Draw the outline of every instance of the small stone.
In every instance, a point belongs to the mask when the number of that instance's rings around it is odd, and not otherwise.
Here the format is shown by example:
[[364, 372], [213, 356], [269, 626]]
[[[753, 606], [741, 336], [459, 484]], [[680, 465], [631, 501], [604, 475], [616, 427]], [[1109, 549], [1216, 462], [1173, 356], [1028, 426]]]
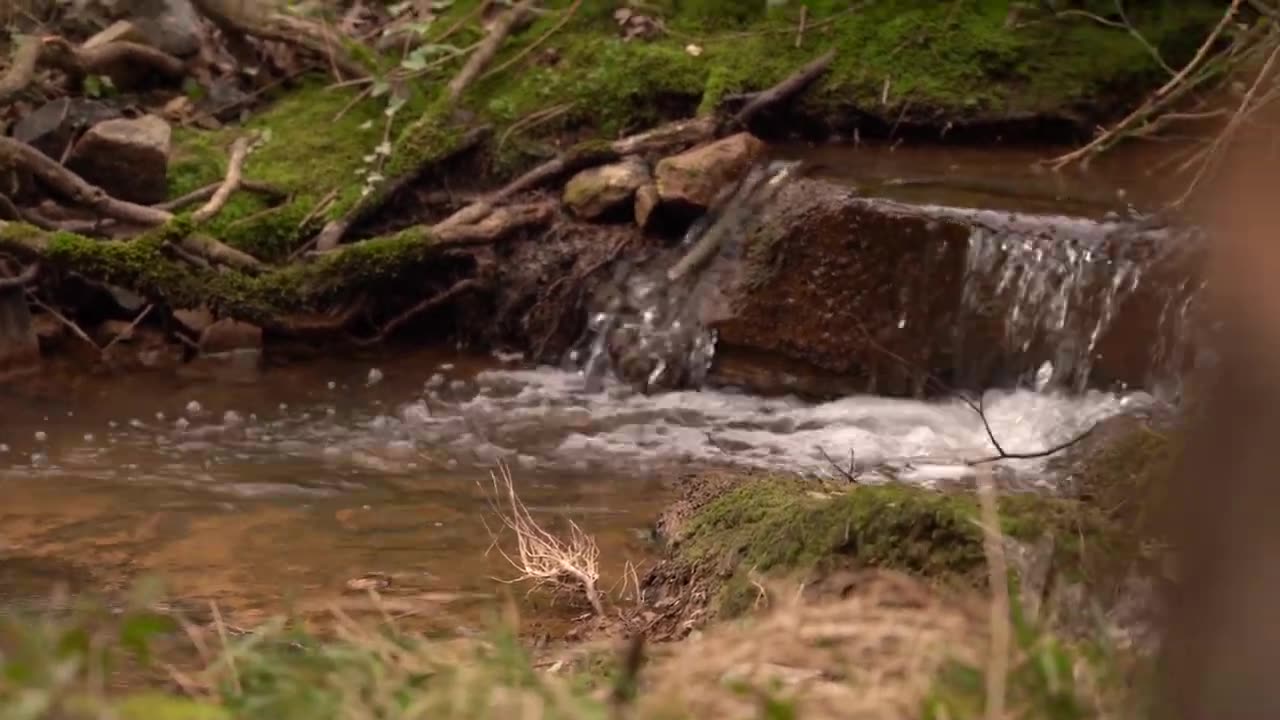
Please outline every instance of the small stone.
[[171, 147], [172, 129], [164, 120], [153, 114], [139, 118], [107, 120], [94, 125], [74, 146], [67, 163], [68, 167], [86, 180], [101, 187], [115, 198], [142, 204], [155, 204], [165, 200], [167, 193], [167, 170]]
[[764, 151], [765, 144], [753, 135], [743, 132], [663, 159], [657, 164], [655, 174], [658, 193], [662, 201], [700, 210], [708, 208], [722, 188], [741, 177]]
[[194, 55], [200, 50], [202, 37], [200, 16], [195, 9], [190, 0], [161, 0], [148, 3], [134, 4], [147, 9], [136, 13], [132, 21], [144, 43], [180, 58]]
[[580, 171], [566, 184], [563, 197], [564, 202], [576, 216], [586, 219], [596, 219], [625, 205], [635, 194], [638, 188], [650, 182], [651, 177], [648, 165], [640, 158], [630, 157], [620, 162]]
[[261, 328], [251, 324], [230, 319], [222, 319], [211, 324], [200, 334], [199, 349], [201, 354], [208, 355], [239, 350], [260, 350], [263, 345], [263, 332]]
[[188, 330], [198, 335], [202, 333], [216, 321], [212, 313], [207, 307], [202, 307], [175, 310], [172, 314], [175, 319]]

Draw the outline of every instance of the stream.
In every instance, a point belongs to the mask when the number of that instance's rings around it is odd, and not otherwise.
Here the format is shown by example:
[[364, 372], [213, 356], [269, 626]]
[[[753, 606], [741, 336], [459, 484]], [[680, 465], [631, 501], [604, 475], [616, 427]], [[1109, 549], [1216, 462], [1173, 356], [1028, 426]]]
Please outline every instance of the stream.
[[[521, 357], [426, 350], [271, 367], [252, 384], [214, 383], [143, 374], [118, 377], [46, 374], [0, 393], [0, 607], [45, 606], [55, 585], [77, 594], [122, 591], [141, 577], [160, 576], [174, 602], [217, 603], [244, 626], [280, 611], [370, 610], [363, 589], [374, 582], [399, 612], [451, 629], [476, 624], [500, 596], [510, 572], [490, 549], [489, 473], [500, 460], [511, 465], [522, 497], [535, 516], [553, 525], [556, 517], [570, 516], [598, 539], [605, 587], [619, 580], [625, 562], [642, 563], [654, 553], [648, 532], [684, 472], [717, 467], [804, 472], [833, 477], [832, 461], [848, 462], [876, 477], [932, 484], [964, 478], [970, 471], [963, 461], [994, 452], [985, 427], [971, 406], [957, 399], [917, 400], [858, 394], [821, 402], [787, 394], [759, 395], [729, 385], [646, 395], [608, 376], [600, 387], [578, 370], [527, 364]], [[988, 390], [983, 400], [991, 430], [1010, 453], [1033, 453], [1069, 440], [1105, 417], [1154, 402], [1146, 392], [1048, 389], [1034, 380], [1014, 389]], [[1026, 182], [1014, 194], [956, 179], [956, 163], [904, 152], [899, 167], [885, 154], [873, 155], [859, 183], [910, 190], [912, 201], [931, 183], [945, 189], [930, 200], [972, 207], [1018, 209], [1055, 200]], [[1053, 488], [1040, 459], [999, 462], [999, 472], [1012, 483]], [[1068, 205], [1082, 217], [1107, 212], [1117, 193], [1097, 188]], [[826, 162], [843, 168], [852, 162], [836, 152]], [[951, 168], [937, 180], [930, 163]]]

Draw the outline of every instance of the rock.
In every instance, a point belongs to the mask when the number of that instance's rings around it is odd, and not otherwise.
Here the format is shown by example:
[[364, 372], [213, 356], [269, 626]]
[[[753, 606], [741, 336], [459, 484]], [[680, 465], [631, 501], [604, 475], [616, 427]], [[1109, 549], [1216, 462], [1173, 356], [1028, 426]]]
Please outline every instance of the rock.
[[32, 323], [41, 351], [47, 353], [56, 350], [69, 335], [66, 325], [56, 318], [48, 314], [39, 314], [32, 317]]
[[36, 371], [40, 365], [40, 347], [25, 296], [21, 288], [0, 289], [0, 383]]
[[239, 350], [261, 350], [263, 345], [263, 330], [251, 324], [229, 319], [224, 319], [213, 323], [204, 329], [199, 339], [199, 352], [203, 355], [210, 355]]
[[61, 98], [44, 104], [34, 111], [23, 115], [13, 127], [13, 137], [34, 147], [50, 157], [60, 159], [77, 134], [99, 123], [121, 117], [119, 110], [100, 101], [77, 98]]
[[661, 200], [656, 184], [650, 183], [637, 188], [635, 199], [634, 212], [636, 224], [643, 229], [649, 228], [656, 209]]
[[132, 21], [142, 38], [144, 43], [170, 54], [182, 58], [192, 56], [199, 52], [202, 40], [202, 32], [200, 16], [189, 0], [145, 0], [134, 4], [134, 13]]
[[136, 119], [115, 119], [96, 124], [77, 142], [68, 160], [67, 166], [90, 182], [100, 186], [114, 197], [142, 204], [152, 204], [164, 201], [167, 195], [167, 169], [171, 146], [171, 127], [162, 119], [152, 114]]
[[107, 365], [124, 370], [175, 370], [182, 362], [185, 350], [180, 346], [169, 342], [164, 332], [145, 325], [131, 326], [130, 321], [108, 320], [99, 325], [93, 333], [95, 341], [104, 349], [102, 359]]
[[662, 202], [693, 209], [702, 210], [710, 206], [721, 189], [744, 174], [752, 164], [764, 151], [764, 143], [752, 135], [744, 132], [687, 151], [661, 160], [656, 167], [657, 190]]
[[[1188, 348], [1174, 312], [1197, 287], [1195, 249], [1183, 253], [1180, 237], [1167, 230], [1146, 230], [1131, 223], [906, 204], [865, 197], [834, 183], [803, 179], [788, 183], [760, 214], [737, 255], [742, 258], [725, 293], [729, 314], [712, 324], [718, 333], [717, 365], [743, 352], [789, 359], [842, 377], [863, 392], [908, 396], [1001, 386], [1025, 379], [1051, 361], [1058, 387], [1147, 387], [1170, 367], [1185, 366]], [[1117, 283], [1117, 278], [1135, 278], [1141, 283]], [[1059, 323], [1066, 302], [1066, 325]]]
[[215, 319], [211, 311], [205, 306], [192, 309], [181, 309], [173, 311], [173, 318], [186, 329], [198, 336], [202, 335], [208, 327], [214, 323]]
[[566, 184], [563, 197], [564, 202], [575, 215], [584, 219], [596, 219], [627, 204], [639, 188], [650, 182], [651, 176], [647, 165], [641, 158], [627, 158], [620, 162], [588, 169], [578, 173]]

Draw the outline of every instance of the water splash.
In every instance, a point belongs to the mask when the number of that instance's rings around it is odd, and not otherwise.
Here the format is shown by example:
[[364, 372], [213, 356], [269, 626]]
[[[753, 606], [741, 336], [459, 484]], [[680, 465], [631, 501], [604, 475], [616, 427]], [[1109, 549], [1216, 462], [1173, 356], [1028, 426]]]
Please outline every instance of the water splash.
[[678, 248], [642, 263], [619, 263], [612, 279], [598, 295], [590, 310], [586, 339], [569, 356], [568, 365], [579, 368], [590, 390], [599, 391], [606, 376], [610, 373], [644, 392], [701, 386], [705, 380], [715, 354], [716, 334], [709, 324], [724, 311], [722, 294], [749, 229], [782, 185], [793, 177], [798, 163], [776, 162], [750, 170], [742, 180], [720, 195], [709, 211], [688, 230]]

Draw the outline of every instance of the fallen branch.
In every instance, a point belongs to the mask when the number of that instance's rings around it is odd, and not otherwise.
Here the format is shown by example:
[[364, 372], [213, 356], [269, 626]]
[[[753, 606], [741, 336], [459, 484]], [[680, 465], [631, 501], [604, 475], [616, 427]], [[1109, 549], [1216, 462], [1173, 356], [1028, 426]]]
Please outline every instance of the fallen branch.
[[115, 335], [106, 345], [101, 348], [101, 353], [104, 357], [113, 346], [126, 337], [132, 334], [141, 321], [147, 317], [154, 308], [154, 304], [148, 304], [134, 319], [127, 327]]
[[191, 218], [198, 223], [202, 223], [214, 217], [226, 204], [235, 190], [239, 188], [242, 181], [243, 166], [251, 146], [251, 137], [241, 137], [234, 141], [231, 149], [227, 172], [224, 180], [211, 196], [207, 203], [193, 213]]
[[366, 201], [356, 203], [344, 216], [328, 222], [314, 238], [295, 251], [295, 256], [305, 253], [310, 246], [314, 246], [316, 251], [327, 252], [337, 247], [352, 227], [379, 210], [387, 203], [412, 184], [429, 168], [435, 164], [473, 148], [486, 138], [491, 130], [486, 125], [467, 131], [452, 150], [444, 157], [432, 157], [427, 159], [420, 165], [393, 178]]
[[[223, 186], [223, 180], [197, 189], [177, 198], [152, 206], [156, 208], [172, 212], [177, 212], [184, 208], [199, 202], [207, 201]], [[268, 183], [246, 179], [241, 179], [240, 184], [244, 189], [264, 195], [271, 199], [279, 201], [288, 197], [288, 193]]]
[[462, 93], [480, 74], [489, 64], [500, 50], [504, 41], [513, 30], [530, 17], [535, 0], [521, 0], [496, 20], [483, 41], [455, 76], [448, 84], [448, 97], [451, 102], [456, 101]]
[[753, 96], [725, 125], [724, 129], [745, 127], [749, 121], [762, 111], [770, 107], [783, 103], [802, 91], [827, 71], [835, 57], [835, 50], [830, 50], [801, 68], [774, 86]]
[[31, 146], [11, 138], [0, 136], [0, 165], [20, 166], [30, 171], [40, 180], [68, 199], [94, 210], [101, 214], [118, 220], [148, 226], [162, 225], [172, 219], [173, 215], [166, 211], [113, 198], [102, 189], [89, 183]]
[[42, 57], [47, 57], [49, 62], [77, 81], [88, 75], [104, 75], [118, 81], [123, 77], [117, 71], [133, 73], [139, 68], [145, 68], [149, 71], [171, 80], [181, 79], [187, 75], [187, 68], [183, 61], [151, 46], [125, 41], [117, 41], [89, 48], [77, 47], [62, 37], [44, 38]]
[[491, 473], [492, 495], [488, 495], [490, 506], [505, 527], [516, 535], [517, 550], [514, 557], [499, 547], [497, 534], [490, 528], [493, 546], [519, 574], [517, 578], [499, 581], [510, 584], [529, 581], [534, 589], [545, 587], [558, 591], [575, 588], [582, 592], [596, 614], [603, 617], [604, 609], [597, 586], [599, 575], [599, 547], [577, 524], [569, 520], [569, 539], [558, 538], [545, 530], [533, 519], [527, 508], [517, 495], [509, 468], [504, 464], [500, 464], [498, 473]]
[[482, 75], [482, 79], [498, 74], [511, 67], [527, 56], [555, 33], [564, 27], [572, 18], [582, 4], [582, 0], [576, 0], [563, 12], [558, 22], [527, 46], [523, 48], [514, 56], [496, 67], [489, 70]]
[[32, 264], [17, 275], [12, 277], [0, 277], [0, 291], [4, 291], [16, 288], [24, 287], [35, 281], [39, 275], [41, 267], [38, 262]]
[[11, 57], [9, 69], [0, 80], [0, 105], [7, 105], [13, 97], [27, 88], [33, 79], [41, 56], [42, 44], [39, 37], [27, 35], [17, 45]]
[[57, 320], [77, 337], [100, 353], [101, 349], [78, 324], [71, 320], [54, 308], [40, 300], [35, 293], [27, 289], [27, 298], [34, 305]]
[[478, 279], [468, 278], [457, 282], [442, 293], [426, 298], [398, 314], [384, 325], [376, 335], [366, 338], [353, 338], [354, 343], [364, 346], [378, 344], [384, 341], [402, 326], [412, 319], [441, 306], [461, 295], [470, 291], [483, 289], [487, 286]]

